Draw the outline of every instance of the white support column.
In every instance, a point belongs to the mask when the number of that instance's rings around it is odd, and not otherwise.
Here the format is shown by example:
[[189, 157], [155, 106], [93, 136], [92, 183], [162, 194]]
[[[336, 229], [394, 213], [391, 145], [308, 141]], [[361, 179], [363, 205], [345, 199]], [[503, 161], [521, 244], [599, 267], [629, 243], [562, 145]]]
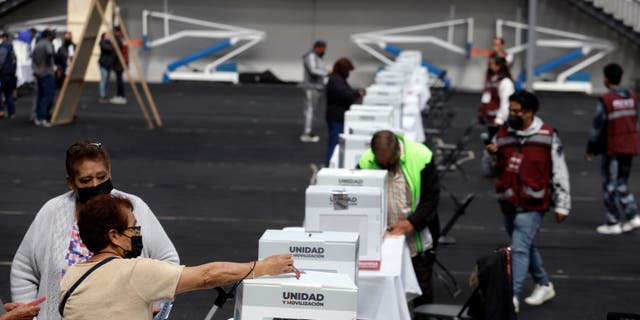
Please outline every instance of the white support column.
[[528, 36], [527, 34], [528, 47], [526, 59], [526, 70], [527, 74], [526, 81], [528, 90], [533, 91], [535, 64], [536, 35], [537, 20], [537, 16], [538, 0], [529, 0], [528, 3]]

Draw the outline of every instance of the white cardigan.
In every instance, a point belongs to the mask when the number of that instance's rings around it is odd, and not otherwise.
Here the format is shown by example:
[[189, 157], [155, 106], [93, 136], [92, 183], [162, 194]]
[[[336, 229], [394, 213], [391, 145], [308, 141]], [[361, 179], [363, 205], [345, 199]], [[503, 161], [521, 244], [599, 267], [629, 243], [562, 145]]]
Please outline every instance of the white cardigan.
[[[62, 277], [61, 272], [66, 263], [65, 258], [71, 238], [75, 214], [76, 197], [72, 190], [46, 202], [37, 214], [22, 241], [16, 253], [12, 264], [10, 277], [12, 298], [15, 302], [27, 303], [45, 295], [47, 299], [42, 305], [38, 318], [47, 320], [54, 319], [61, 319], [58, 310], [59, 298], [59, 285]], [[165, 261], [175, 264], [179, 264], [179, 258], [176, 249], [148, 205], [141, 198], [114, 189], [111, 194], [129, 199], [134, 205], [133, 213], [138, 223], [142, 227], [143, 247], [142, 256]]]

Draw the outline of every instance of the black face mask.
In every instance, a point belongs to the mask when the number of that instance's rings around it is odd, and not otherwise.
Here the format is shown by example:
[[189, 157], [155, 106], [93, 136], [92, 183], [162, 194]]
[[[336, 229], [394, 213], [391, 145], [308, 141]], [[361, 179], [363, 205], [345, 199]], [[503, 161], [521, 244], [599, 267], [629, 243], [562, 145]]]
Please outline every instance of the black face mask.
[[98, 195], [105, 194], [109, 194], [113, 190], [113, 186], [110, 179], [109, 179], [98, 185], [93, 187], [81, 188], [77, 188], [77, 201], [81, 203], [85, 203], [92, 198]]
[[322, 53], [317, 53], [317, 56], [321, 58], [323, 58], [323, 57], [325, 54], [325, 52], [320, 52]]
[[134, 236], [129, 237], [131, 242], [131, 250], [127, 250], [119, 246], [123, 251], [123, 258], [128, 259], [139, 257], [141, 255], [143, 247], [142, 236], [138, 235]]
[[64, 42], [65, 46], [70, 46], [68, 45], [72, 44], [72, 40], [70, 39], [65, 39]]
[[509, 116], [508, 119], [508, 126], [515, 130], [520, 130], [522, 129], [524, 125], [524, 121], [522, 117], [518, 116]]

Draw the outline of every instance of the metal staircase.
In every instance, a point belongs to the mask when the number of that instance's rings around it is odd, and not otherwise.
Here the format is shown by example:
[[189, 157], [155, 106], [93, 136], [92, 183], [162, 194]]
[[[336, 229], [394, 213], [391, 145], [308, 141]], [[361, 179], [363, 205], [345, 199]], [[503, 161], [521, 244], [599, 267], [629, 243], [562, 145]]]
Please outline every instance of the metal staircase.
[[640, 0], [567, 0], [572, 4], [587, 13], [625, 37], [632, 41], [636, 46], [640, 46]]

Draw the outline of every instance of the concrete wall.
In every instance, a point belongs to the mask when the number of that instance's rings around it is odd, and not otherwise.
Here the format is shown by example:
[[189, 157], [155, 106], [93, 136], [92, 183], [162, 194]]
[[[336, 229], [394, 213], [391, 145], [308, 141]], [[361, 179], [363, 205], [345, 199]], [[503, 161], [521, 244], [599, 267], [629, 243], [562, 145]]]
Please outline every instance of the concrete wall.
[[[300, 81], [302, 73], [300, 58], [316, 38], [325, 39], [329, 45], [325, 59], [330, 66], [337, 58], [344, 56], [351, 58], [357, 67], [350, 82], [362, 87], [371, 82], [375, 69], [380, 65], [378, 61], [354, 45], [350, 40], [350, 35], [355, 33], [446, 20], [450, 18], [451, 7], [455, 7], [455, 18], [475, 17], [474, 48], [488, 48], [495, 33], [495, 18], [515, 20], [520, 8], [526, 18], [526, 0], [398, 0], [394, 1], [368, 0], [217, 0], [213, 1], [193, 0], [167, 0], [169, 12], [178, 15], [241, 26], [266, 31], [268, 36], [265, 41], [236, 58], [241, 71], [261, 71], [269, 69], [283, 80]], [[625, 65], [627, 79], [639, 77], [638, 48], [628, 44], [605, 26], [561, 0], [540, 0], [539, 25], [571, 31], [608, 39], [619, 46], [618, 50], [590, 69], [596, 91], [602, 91], [601, 69], [605, 62], [617, 61]], [[421, 49], [429, 61], [448, 71], [454, 86], [460, 89], [475, 90], [481, 88], [486, 57], [466, 58], [432, 46], [407, 46], [403, 48]], [[151, 81], [159, 81], [168, 63], [197, 50], [214, 44], [211, 40], [190, 39], [173, 43], [145, 52], [140, 52], [146, 74]], [[143, 9], [163, 11], [163, 0], [129, 0], [121, 3], [122, 13], [133, 38], [141, 39], [141, 14]], [[34, 0], [33, 4], [24, 7], [8, 17], [8, 22], [20, 18], [32, 18], [65, 13], [65, 1]], [[563, 50], [539, 50], [538, 63], [562, 54]], [[461, 29], [455, 32], [456, 43], [463, 46], [465, 38], [464, 33]], [[519, 75], [520, 63], [524, 61], [524, 56], [518, 54], [514, 73]], [[162, 27], [159, 22], [151, 26], [152, 34], [160, 35]], [[172, 31], [184, 29], [186, 25], [174, 24]], [[60, 2], [58, 13], [55, 8], [50, 2]], [[192, 64], [196, 68], [204, 66], [204, 62]], [[445, 30], [430, 34], [445, 35]], [[507, 41], [513, 41], [510, 35], [506, 34]], [[43, 11], [36, 4], [42, 4]]]

